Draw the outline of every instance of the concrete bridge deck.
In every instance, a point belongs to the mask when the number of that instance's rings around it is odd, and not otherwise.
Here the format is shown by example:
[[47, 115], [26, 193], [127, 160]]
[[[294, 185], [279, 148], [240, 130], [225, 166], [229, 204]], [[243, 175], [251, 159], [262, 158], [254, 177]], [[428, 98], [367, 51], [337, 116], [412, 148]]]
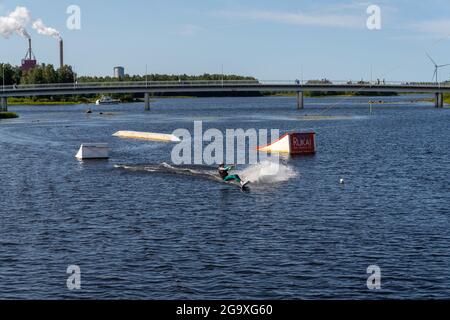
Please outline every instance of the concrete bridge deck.
[[307, 91], [324, 92], [346, 92], [425, 93], [431, 93], [436, 95], [436, 107], [443, 107], [443, 93], [450, 93], [450, 83], [410, 82], [364, 82], [342, 81], [310, 81], [306, 82], [296, 81], [271, 81], [245, 80], [243, 81], [185, 81], [163, 82], [122, 82], [80, 83], [58, 84], [2, 86], [0, 92], [0, 110], [7, 108], [7, 97], [15, 97], [44, 96], [69, 95], [129, 93], [141, 93], [145, 94], [146, 109], [149, 109], [149, 94], [156, 93], [171, 93], [186, 94], [202, 92], [220, 93], [233, 92], [298, 92], [298, 109], [304, 108], [303, 92]]

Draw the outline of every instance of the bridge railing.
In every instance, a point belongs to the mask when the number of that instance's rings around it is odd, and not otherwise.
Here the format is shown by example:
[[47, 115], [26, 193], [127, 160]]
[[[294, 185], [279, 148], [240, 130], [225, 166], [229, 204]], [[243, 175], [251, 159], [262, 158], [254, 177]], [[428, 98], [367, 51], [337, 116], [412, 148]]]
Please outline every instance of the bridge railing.
[[276, 86], [325, 87], [341, 86], [364, 87], [400, 87], [398, 86], [415, 88], [416, 87], [421, 88], [425, 87], [434, 88], [439, 87], [446, 88], [450, 87], [450, 82], [437, 83], [431, 82], [379, 81], [363, 81], [341, 80], [309, 80], [305, 81], [297, 80], [233, 80], [197, 81], [181, 81], [158, 81], [110, 82], [78, 82], [72, 83], [16, 85], [0, 86], [0, 91], [18, 91], [37, 90], [41, 89], [43, 90], [74, 89], [72, 90], [94, 88], [92, 89], [111, 88], [141, 88], [168, 87], [205, 87], [210, 86], [214, 87], [227, 86]]
[[6, 90], [19, 90], [42, 89], [59, 89], [96, 88], [102, 87], [107, 88], [121, 88], [136, 87], [141, 88], [164, 87], [175, 87], [198, 86], [204, 87], [205, 86], [236, 85], [258, 85], [261, 83], [256, 80], [247, 80], [223, 81], [217, 80], [219, 81], [148, 81], [118, 82], [82, 82], [68, 83], [46, 84], [11, 85], [0, 87]]

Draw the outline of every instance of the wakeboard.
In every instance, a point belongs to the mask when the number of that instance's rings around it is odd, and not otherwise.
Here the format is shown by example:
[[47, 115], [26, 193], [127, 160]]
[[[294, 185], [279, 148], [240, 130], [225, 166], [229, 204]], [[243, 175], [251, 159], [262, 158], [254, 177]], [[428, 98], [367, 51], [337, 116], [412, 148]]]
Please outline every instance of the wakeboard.
[[245, 191], [249, 191], [249, 187], [250, 181], [246, 181], [246, 182], [240, 184], [241, 188], [241, 190]]

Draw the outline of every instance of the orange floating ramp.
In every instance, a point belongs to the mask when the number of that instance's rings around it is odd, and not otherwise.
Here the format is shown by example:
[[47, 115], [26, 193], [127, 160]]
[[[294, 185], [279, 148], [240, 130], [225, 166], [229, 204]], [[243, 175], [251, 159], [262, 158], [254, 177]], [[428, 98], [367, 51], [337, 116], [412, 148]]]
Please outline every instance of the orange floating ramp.
[[258, 147], [258, 151], [270, 153], [285, 153], [295, 155], [302, 155], [314, 154], [316, 153], [315, 134], [314, 132], [310, 132], [306, 133], [287, 133], [277, 140], [266, 146]]

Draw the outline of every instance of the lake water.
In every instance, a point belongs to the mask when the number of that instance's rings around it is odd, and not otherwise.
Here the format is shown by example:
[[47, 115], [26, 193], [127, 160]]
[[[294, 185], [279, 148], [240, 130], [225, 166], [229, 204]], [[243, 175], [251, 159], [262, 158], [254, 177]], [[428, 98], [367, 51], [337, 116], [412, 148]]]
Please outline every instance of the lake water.
[[[373, 105], [373, 114], [369, 115], [368, 97], [306, 99], [306, 110], [297, 111], [295, 98], [282, 97], [248, 98], [163, 99], [152, 102], [152, 112], [144, 112], [142, 103], [100, 107], [81, 105], [77, 106], [9, 107], [20, 114], [20, 120], [0, 120], [0, 298], [35, 298], [240, 299], [320, 299], [450, 298], [450, 131], [450, 109], [434, 109], [432, 102], [409, 103], [424, 96], [375, 97], [388, 103]], [[173, 144], [120, 139], [112, 136], [118, 129], [169, 133], [178, 128], [192, 129], [194, 120], [203, 120], [204, 128], [278, 129], [285, 131], [316, 131], [318, 151], [316, 155], [282, 160], [290, 175], [282, 181], [255, 184], [250, 192], [195, 174], [179, 174], [161, 169], [161, 163], [170, 163]], [[79, 162], [73, 157], [82, 142], [107, 142], [111, 148], [111, 159], [107, 161]], [[374, 264], [381, 268], [382, 290], [370, 291], [367, 287], [367, 267]], [[81, 269], [81, 290], [69, 291], [66, 286], [68, 265], [78, 265]], [[83, 113], [90, 106], [94, 114]], [[129, 169], [117, 168], [125, 164]]]

